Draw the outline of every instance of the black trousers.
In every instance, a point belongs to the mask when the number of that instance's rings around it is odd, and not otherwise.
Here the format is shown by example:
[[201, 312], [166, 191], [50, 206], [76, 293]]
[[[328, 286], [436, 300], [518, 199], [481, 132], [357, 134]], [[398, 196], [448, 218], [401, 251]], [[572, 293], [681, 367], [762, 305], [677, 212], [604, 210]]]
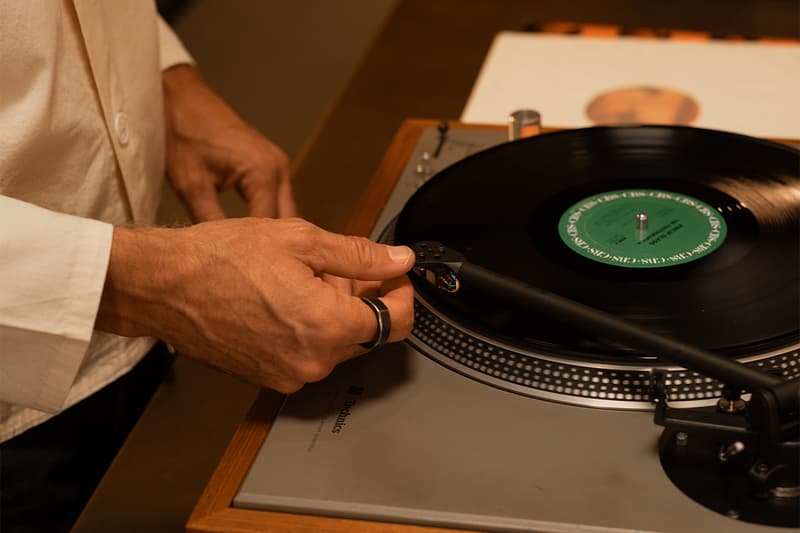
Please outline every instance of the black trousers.
[[72, 526], [157, 387], [170, 369], [173, 358], [160, 342], [128, 373], [94, 394], [47, 421], [0, 445], [0, 533], [67, 532]]

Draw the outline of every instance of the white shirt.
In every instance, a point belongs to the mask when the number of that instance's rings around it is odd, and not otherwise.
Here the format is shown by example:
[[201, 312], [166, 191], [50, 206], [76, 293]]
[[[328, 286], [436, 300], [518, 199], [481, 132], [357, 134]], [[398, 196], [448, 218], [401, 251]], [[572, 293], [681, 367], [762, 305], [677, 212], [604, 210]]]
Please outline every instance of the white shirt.
[[192, 60], [170, 29], [158, 17], [153, 2], [140, 0], [0, 0], [0, 141], [0, 443], [81, 400], [131, 369], [152, 346], [153, 338], [125, 338], [92, 330], [105, 278], [111, 243], [112, 225], [153, 224], [164, 173], [164, 133], [161, 70]]

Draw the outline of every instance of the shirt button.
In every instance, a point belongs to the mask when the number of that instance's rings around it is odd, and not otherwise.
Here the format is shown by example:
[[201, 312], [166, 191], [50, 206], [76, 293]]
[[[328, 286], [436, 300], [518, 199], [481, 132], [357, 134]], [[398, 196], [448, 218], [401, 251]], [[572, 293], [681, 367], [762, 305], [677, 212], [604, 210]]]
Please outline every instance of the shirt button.
[[123, 112], [117, 112], [114, 117], [114, 127], [117, 138], [120, 144], [124, 146], [128, 143], [129, 138], [128, 121], [127, 114]]

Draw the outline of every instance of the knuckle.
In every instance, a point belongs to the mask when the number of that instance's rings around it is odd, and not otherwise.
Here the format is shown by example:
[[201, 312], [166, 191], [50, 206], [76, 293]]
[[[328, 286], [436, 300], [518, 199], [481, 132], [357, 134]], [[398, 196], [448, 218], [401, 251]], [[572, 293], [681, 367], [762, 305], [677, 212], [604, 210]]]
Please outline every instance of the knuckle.
[[278, 184], [281, 178], [275, 168], [262, 162], [257, 169], [254, 170], [253, 175], [258, 182], [263, 186], [266, 186], [270, 188], [275, 188]]
[[273, 173], [265, 171], [259, 171], [247, 176], [249, 180], [248, 186], [253, 195], [262, 194], [270, 194], [277, 187], [278, 181]]
[[291, 394], [296, 392], [302, 388], [303, 382], [287, 379], [283, 379], [272, 384], [270, 388], [280, 393], [285, 394]]
[[266, 170], [265, 174], [273, 175], [277, 178], [281, 178], [288, 173], [289, 165], [289, 156], [279, 147], [264, 139], [265, 143], [261, 144], [256, 157], [253, 162], [260, 168]]
[[[330, 312], [327, 315], [327, 320], [321, 323], [317, 330], [317, 336], [321, 343], [326, 346], [340, 346], [348, 343], [351, 341], [347, 337], [345, 329], [332, 323], [330, 319]], [[340, 313], [340, 309], [334, 309], [333, 313]]]
[[297, 240], [302, 242], [306, 242], [314, 239], [317, 228], [310, 223], [300, 218], [294, 217], [293, 218], [281, 219], [282, 224], [285, 225], [286, 229], [288, 235]]
[[275, 152], [274, 159], [277, 167], [281, 170], [288, 170], [289, 166], [289, 158], [287, 154], [279, 147], [275, 146]]
[[281, 219], [285, 225], [285, 234], [287, 245], [296, 252], [303, 255], [315, 255], [321, 253], [319, 243], [319, 229], [311, 223], [299, 218], [290, 218], [288, 219]]
[[342, 317], [342, 307], [320, 305], [315, 310], [315, 316], [316, 316], [314, 333], [319, 346], [339, 346], [347, 342], [345, 329], [339, 320], [334, 320], [333, 317]]
[[318, 358], [314, 358], [305, 361], [296, 367], [295, 372], [297, 378], [304, 383], [320, 381], [329, 375], [333, 369], [332, 365], [329, 364]]
[[378, 262], [375, 252], [375, 244], [363, 237], [348, 237], [351, 242], [351, 247], [350, 247], [354, 262], [368, 269], [375, 266]]

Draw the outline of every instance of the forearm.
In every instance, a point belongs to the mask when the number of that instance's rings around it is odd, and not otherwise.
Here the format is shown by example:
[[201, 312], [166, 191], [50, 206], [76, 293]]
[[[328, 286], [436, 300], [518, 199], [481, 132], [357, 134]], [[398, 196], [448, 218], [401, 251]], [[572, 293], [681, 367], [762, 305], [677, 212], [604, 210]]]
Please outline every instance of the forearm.
[[181, 229], [153, 228], [118, 228], [114, 229], [108, 269], [96, 320], [95, 327], [100, 330], [125, 336], [152, 336], [164, 339], [169, 336], [169, 325], [187, 314], [182, 305], [186, 303], [179, 295], [187, 279], [195, 276], [195, 256]]

